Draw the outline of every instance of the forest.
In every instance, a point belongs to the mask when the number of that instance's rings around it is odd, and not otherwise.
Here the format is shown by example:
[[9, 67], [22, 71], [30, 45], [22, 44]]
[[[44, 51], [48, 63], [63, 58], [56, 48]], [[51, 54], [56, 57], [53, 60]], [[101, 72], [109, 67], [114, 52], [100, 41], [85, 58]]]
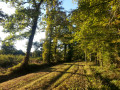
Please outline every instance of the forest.
[[[0, 9], [0, 25], [4, 28], [2, 32], [9, 34], [3, 41], [0, 37], [1, 46], [0, 47], [0, 90], [120, 90], [120, 0], [71, 0], [75, 3], [77, 3], [77, 8], [70, 11], [66, 11], [62, 6], [63, 0], [0, 0], [3, 2], [8, 3], [15, 8], [15, 13], [10, 15], [6, 14], [5, 12]], [[22, 39], [27, 39], [28, 41], [26, 45], [26, 52], [19, 50], [15, 47], [15, 41], [20, 40], [24, 40]], [[34, 42], [34, 36], [39, 32], [45, 32], [45, 38], [40, 40], [41, 41]], [[34, 48], [34, 51], [31, 51], [32, 47]]]

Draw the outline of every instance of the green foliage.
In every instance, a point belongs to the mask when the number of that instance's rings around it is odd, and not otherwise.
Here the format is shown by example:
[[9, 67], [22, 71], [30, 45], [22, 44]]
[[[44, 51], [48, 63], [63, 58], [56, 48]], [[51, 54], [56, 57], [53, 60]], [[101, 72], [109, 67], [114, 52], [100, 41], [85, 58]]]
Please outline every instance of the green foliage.
[[3, 67], [7, 67], [5, 68], [11, 67], [15, 65], [16, 65], [21, 62], [24, 56], [20, 55], [15, 55], [17, 56], [13, 55], [0, 55], [0, 66]]
[[43, 62], [43, 61], [42, 57], [33, 57], [35, 58], [31, 57], [30, 58], [30, 59], [29, 63], [32, 64], [39, 64]]
[[[46, 9], [46, 17], [43, 19], [45, 20], [47, 25], [46, 30], [46, 39], [43, 45], [43, 60], [47, 62], [54, 62], [61, 60], [60, 59], [59, 57], [59, 60], [58, 59], [58, 58], [60, 54], [59, 55], [60, 50], [58, 50], [58, 43], [61, 38], [60, 35], [61, 37], [61, 32], [63, 28], [63, 24], [65, 20], [65, 18], [62, 18], [66, 16], [66, 13], [63, 11], [61, 9], [59, 0], [55, 0], [57, 1], [55, 3], [51, 2], [51, 5], [48, 5]], [[54, 6], [51, 6], [52, 5]]]
[[16, 50], [14, 46], [15, 45], [12, 45], [8, 43], [3, 43], [1, 47], [1, 54], [13, 54]]
[[[118, 23], [113, 23], [120, 21], [118, 20], [119, 12], [119, 7], [120, 9], [118, 2], [120, 3], [118, 0], [117, 1], [107, 0], [93, 0], [95, 1], [87, 0], [78, 0], [78, 7], [77, 9], [72, 11], [71, 17], [70, 17], [72, 22], [75, 27], [75, 29], [73, 29], [74, 33], [73, 32], [74, 38], [72, 41], [72, 42], [76, 42], [76, 47], [78, 48], [79, 46], [79, 50], [83, 50], [81, 51], [85, 53], [85, 58], [90, 58], [90, 55], [97, 53], [97, 54], [93, 56], [97, 58], [96, 59], [102, 66], [104, 61], [104, 65], [109, 66], [116, 56], [112, 54], [114, 53], [118, 54], [117, 51], [119, 49], [115, 49], [117, 48], [117, 43], [119, 43], [119, 36], [120, 38], [119, 32], [118, 34], [119, 28]], [[117, 21], [114, 20], [117, 19]]]

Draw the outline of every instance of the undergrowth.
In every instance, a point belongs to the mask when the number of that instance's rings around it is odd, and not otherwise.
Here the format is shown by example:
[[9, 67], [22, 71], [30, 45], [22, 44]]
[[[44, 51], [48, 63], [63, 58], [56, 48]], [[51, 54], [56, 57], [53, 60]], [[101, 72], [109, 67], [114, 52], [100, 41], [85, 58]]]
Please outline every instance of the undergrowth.
[[106, 89], [109, 90], [107, 89], [112, 90], [119, 90], [120, 88], [120, 79], [119, 75], [120, 77], [120, 72], [116, 70], [118, 69], [114, 66], [116, 65], [111, 65], [109, 66], [103, 66], [105, 67], [99, 66], [91, 66], [91, 68], [94, 74], [94, 77], [98, 78], [101, 82], [101, 86], [102, 84], [101, 89]]
[[0, 67], [7, 68], [11, 67], [15, 65], [16, 65], [21, 62], [24, 56], [20, 55], [0, 55]]

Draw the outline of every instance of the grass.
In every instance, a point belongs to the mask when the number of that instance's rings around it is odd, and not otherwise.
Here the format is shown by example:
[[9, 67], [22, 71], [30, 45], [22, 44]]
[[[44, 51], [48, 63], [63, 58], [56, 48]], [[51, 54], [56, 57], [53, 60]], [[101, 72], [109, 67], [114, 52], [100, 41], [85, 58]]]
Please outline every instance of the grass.
[[[25, 56], [19, 55], [0, 55], [0, 75], [8, 73], [12, 73], [11, 72], [16, 70], [20, 67], [20, 63], [21, 63], [24, 57]], [[36, 64], [41, 64], [42, 63], [40, 59], [41, 58], [31, 58], [30, 56], [30, 61], [29, 62], [30, 66], [33, 66], [33, 64], [36, 68]]]
[[[52, 84], [50, 88], [52, 89], [55, 88], [61, 84], [64, 80], [70, 78], [75, 72], [76, 74], [77, 69], [78, 71], [78, 66], [76, 65], [72, 65], [74, 66], [71, 66], [69, 70], [65, 71], [67, 72], [61, 76], [56, 82]], [[79, 62], [75, 63], [76, 64]]]
[[[25, 89], [32, 90], [85, 90], [119, 90], [120, 88], [120, 73], [118, 68], [110, 69], [101, 68], [100, 66], [95, 66], [94, 63], [84, 62], [71, 62], [67, 63], [64, 63], [56, 65], [56, 63], [50, 65], [46, 64], [30, 64], [27, 68], [27, 69], [20, 72], [18, 73], [22, 73], [21, 76], [13, 76], [14, 78], [14, 79], [11, 78], [11, 80], [1, 83], [0, 84], [0, 90], [5, 90], [3, 89], [10, 90], [27, 90]], [[17, 69], [15, 73], [15, 70], [13, 74], [10, 75], [14, 75], [19, 71]], [[14, 77], [18, 77], [19, 78], [16, 78]], [[10, 77], [11, 77], [11, 76], [7, 75]], [[0, 79], [2, 78], [1, 76]]]
[[[120, 77], [120, 72], [118, 72], [115, 68], [111, 69], [107, 67], [106, 69], [106, 67], [92, 66], [91, 65], [91, 69], [94, 75], [93, 77], [97, 80], [95, 81], [99, 80], [100, 85], [98, 86], [100, 86], [99, 89], [104, 89], [109, 90], [107, 89], [112, 90], [116, 90], [120, 89], [120, 81], [119, 83], [120, 78], [119, 75]], [[96, 83], [97, 85], [94, 85], [96, 88], [97, 86], [98, 84], [98, 82]], [[117, 85], [116, 83], [117, 81]]]
[[8, 81], [0, 84], [1, 90], [4, 89], [9, 89], [7, 90], [12, 89], [23, 90], [27, 89], [32, 90], [38, 89], [45, 90], [49, 89], [48, 90], [51, 88], [52, 89], [55, 87], [51, 87], [51, 85], [56, 87], [60, 85], [58, 84], [61, 84], [66, 78], [66, 80], [70, 78], [71, 76], [77, 72], [79, 66], [78, 62], [76, 63], [66, 63], [54, 66], [41, 70], [38, 72], [31, 73], [24, 76], [19, 77]]
[[[26, 85], [27, 84], [32, 82], [33, 81], [34, 81], [43, 76], [46, 75], [51, 72], [54, 71], [62, 66], [63, 65], [57, 65], [59, 66], [54, 66], [50, 68], [47, 68], [43, 70], [40, 71], [42, 72], [37, 72], [33, 73], [23, 76], [22, 76], [18, 78], [14, 79], [14, 83], [13, 80], [11, 80], [8, 82], [2, 84], [1, 87], [1, 88], [7, 87], [7, 89], [12, 89], [12, 88], [16, 89]], [[17, 83], [16, 84], [16, 82], [17, 82]], [[3, 87], [3, 86], [4, 86], [5, 87]]]
[[0, 82], [3, 82], [14, 78], [19, 77], [26, 74], [38, 71], [39, 70], [41, 70], [48, 67], [52, 66], [53, 65], [49, 65], [45, 63], [37, 64], [30, 64], [25, 68], [20, 66], [22, 65], [20, 62], [19, 64], [11, 68], [7, 69], [6, 73], [1, 75], [0, 76]]
[[4, 68], [8, 68], [13, 66], [16, 65], [21, 62], [24, 56], [20, 55], [0, 55], [0, 66]]
[[51, 72], [51, 73], [46, 75], [42, 77], [27, 85], [19, 89], [21, 90], [30, 89], [28, 90], [35, 89], [40, 89], [47, 90], [45, 89], [48, 85], [49, 87], [49, 83], [50, 84], [59, 77], [62, 73], [62, 72], [66, 71], [66, 68], [67, 70], [70, 66], [71, 65], [66, 65], [68, 66], [65, 66], [56, 70], [55, 72]]
[[64, 81], [57, 87], [52, 90], [66, 90], [70, 89], [70, 90], [74, 89], [72, 90], [81, 90], [86, 88], [86, 86], [85, 86], [87, 81], [86, 78], [84, 74], [84, 68], [83, 70], [84, 66], [84, 63], [79, 64], [81, 63], [77, 64], [79, 65], [77, 72], [75, 73], [69, 78]]
[[20, 66], [22, 65], [21, 62], [23, 60], [24, 56], [20, 55], [0, 55], [0, 83], [14, 78], [27, 74], [33, 72], [38, 71], [40, 69], [46, 68], [50, 66], [51, 66], [53, 65], [49, 65], [45, 63], [39, 62], [38, 63], [38, 58], [34, 59], [36, 58], [32, 59], [34, 58], [30, 58], [30, 62], [28, 63], [30, 63], [27, 68], [24, 68]]
[[102, 82], [99, 78], [95, 76], [95, 72], [93, 71], [91, 67], [94, 65], [92, 63], [88, 63], [86, 64], [84, 69], [85, 69], [87, 79], [89, 83], [88, 88], [92, 90], [100, 90], [102, 87]]

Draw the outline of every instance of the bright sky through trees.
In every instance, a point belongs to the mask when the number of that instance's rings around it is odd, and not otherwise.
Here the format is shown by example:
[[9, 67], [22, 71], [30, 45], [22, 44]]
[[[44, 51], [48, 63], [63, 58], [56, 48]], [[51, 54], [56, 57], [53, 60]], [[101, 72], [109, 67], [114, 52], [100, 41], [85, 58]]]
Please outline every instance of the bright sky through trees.
[[[15, 8], [13, 8], [8, 4], [6, 4], [2, 2], [0, 2], [0, 9], [2, 10], [9, 15], [10, 15], [15, 12]], [[77, 6], [74, 2], [73, 4], [73, 0], [63, 0], [63, 5], [61, 6], [63, 6], [65, 10], [70, 11], [72, 9], [78, 8], [77, 7]], [[26, 50], [25, 47], [26, 49], [26, 45], [27, 39], [22, 40], [16, 41], [16, 44], [15, 45], [18, 50], [21, 49], [24, 51]], [[43, 32], [37, 32], [34, 38], [34, 41], [40, 41], [40, 39], [45, 38], [45, 33]], [[1, 27], [0, 25], [0, 38], [3, 40], [7, 35], [8, 34], [4, 34], [3, 32], [1, 32], [3, 29], [2, 25]], [[32, 47], [32, 52], [34, 50]], [[1, 46], [1, 42], [0, 44]]]

